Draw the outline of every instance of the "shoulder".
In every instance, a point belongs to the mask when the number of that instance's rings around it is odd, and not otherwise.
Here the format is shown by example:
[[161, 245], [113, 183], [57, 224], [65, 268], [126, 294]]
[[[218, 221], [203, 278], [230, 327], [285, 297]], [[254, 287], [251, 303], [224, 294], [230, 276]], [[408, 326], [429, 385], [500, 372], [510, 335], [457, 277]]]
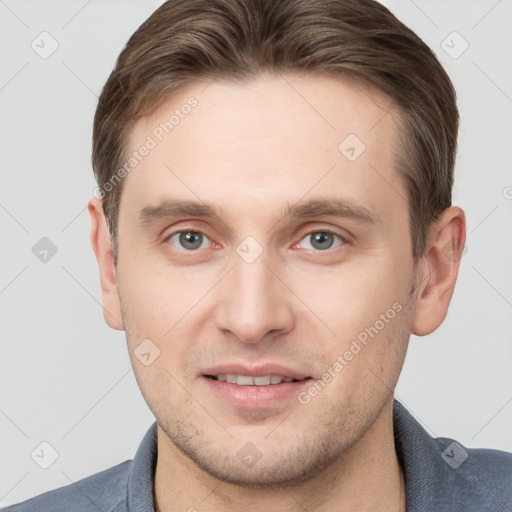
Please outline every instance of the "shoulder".
[[[512, 453], [494, 449], [470, 448], [464, 446], [453, 439], [445, 438], [436, 438], [435, 440], [441, 452], [441, 457], [445, 463], [443, 475], [445, 480], [445, 484], [454, 495], [463, 495], [469, 506], [473, 506], [477, 504], [491, 508], [482, 508], [478, 510], [512, 510]], [[483, 498], [486, 503], [481, 503]]]
[[44, 493], [20, 503], [2, 509], [3, 512], [127, 512], [130, 510], [154, 510], [153, 493], [153, 476], [155, 471], [157, 458], [157, 422], [155, 421], [149, 428], [142, 441], [133, 460], [129, 460], [66, 486]]
[[0, 512], [96, 512], [100, 510], [104, 512], [121, 512], [127, 510], [128, 478], [132, 461], [127, 461], [63, 487], [43, 493], [20, 503], [3, 508]]
[[412, 414], [399, 402], [395, 399], [393, 416], [396, 452], [404, 472], [407, 493], [408, 511], [465, 512], [512, 512], [512, 454], [504, 451], [481, 448], [469, 448], [453, 439], [445, 437], [432, 437]]

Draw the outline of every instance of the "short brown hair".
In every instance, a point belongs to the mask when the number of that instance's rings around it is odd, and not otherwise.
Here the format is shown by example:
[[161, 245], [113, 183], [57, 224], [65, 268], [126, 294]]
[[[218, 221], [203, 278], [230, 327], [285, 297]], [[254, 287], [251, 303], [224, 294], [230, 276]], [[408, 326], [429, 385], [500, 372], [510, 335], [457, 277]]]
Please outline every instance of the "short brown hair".
[[346, 78], [377, 87], [391, 98], [399, 108], [400, 149], [397, 161], [398, 171], [404, 180], [408, 196], [410, 224], [414, 261], [425, 254], [428, 228], [451, 203], [451, 198], [459, 119], [454, 88], [448, 76], [434, 54], [422, 40], [383, 6], [374, 0], [169, 0], [154, 12], [132, 36], [123, 50], [100, 96], [94, 120], [92, 161], [111, 235], [114, 257], [116, 262], [116, 231], [122, 186], [104, 187], [125, 160], [130, 131], [137, 120], [157, 109], [172, 93], [194, 81], [221, 78], [236, 81], [249, 80], [267, 72], [328, 73], [335, 77]]

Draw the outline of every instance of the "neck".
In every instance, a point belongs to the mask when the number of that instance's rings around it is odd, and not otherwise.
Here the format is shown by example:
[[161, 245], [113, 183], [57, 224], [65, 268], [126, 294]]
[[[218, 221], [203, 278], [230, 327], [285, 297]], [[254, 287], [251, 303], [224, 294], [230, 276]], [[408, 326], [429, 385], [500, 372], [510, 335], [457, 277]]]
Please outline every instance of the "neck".
[[406, 509], [406, 491], [403, 473], [396, 455], [393, 433], [391, 397], [374, 423], [356, 443], [338, 460], [307, 481], [278, 487], [256, 488], [236, 485], [218, 480], [202, 470], [178, 450], [159, 426], [158, 431], [158, 459], [155, 476], [154, 490], [156, 512], [168, 512], [179, 510], [209, 512], [243, 511], [290, 512], [300, 510], [313, 510], [320, 512], [335, 510], [342, 512], [354, 511], [363, 512], [372, 510], [402, 512]]

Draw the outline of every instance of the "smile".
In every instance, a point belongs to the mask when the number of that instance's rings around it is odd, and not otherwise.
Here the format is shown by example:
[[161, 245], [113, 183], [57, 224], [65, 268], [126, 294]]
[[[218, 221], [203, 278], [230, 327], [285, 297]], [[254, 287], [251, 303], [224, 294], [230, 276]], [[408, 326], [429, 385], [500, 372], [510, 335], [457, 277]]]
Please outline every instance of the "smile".
[[277, 375], [253, 376], [248, 375], [226, 374], [213, 375], [215, 376], [209, 375], [208, 377], [218, 381], [231, 383], [240, 386], [261, 386], [278, 385], [276, 384], [295, 382], [306, 379], [294, 379], [290, 377], [286, 377]]

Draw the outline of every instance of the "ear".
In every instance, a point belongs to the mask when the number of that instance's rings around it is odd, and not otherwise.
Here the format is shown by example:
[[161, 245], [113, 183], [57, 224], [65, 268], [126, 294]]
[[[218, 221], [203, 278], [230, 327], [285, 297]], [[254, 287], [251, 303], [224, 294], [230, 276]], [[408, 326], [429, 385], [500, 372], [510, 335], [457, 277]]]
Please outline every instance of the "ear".
[[429, 334], [439, 327], [445, 319], [454, 289], [466, 238], [466, 226], [465, 215], [462, 209], [452, 206], [445, 210], [438, 221], [431, 227], [427, 241], [427, 248], [424, 256], [418, 265], [418, 276], [420, 280], [417, 286], [417, 294], [416, 310], [411, 332], [419, 337]]
[[91, 243], [98, 263], [102, 293], [103, 305], [103, 311], [105, 320], [110, 327], [117, 330], [124, 330], [120, 302], [117, 285], [117, 277], [112, 250], [111, 238], [108, 226], [108, 221], [104, 214], [101, 199], [93, 198], [88, 202], [88, 209], [90, 217], [90, 233]]

